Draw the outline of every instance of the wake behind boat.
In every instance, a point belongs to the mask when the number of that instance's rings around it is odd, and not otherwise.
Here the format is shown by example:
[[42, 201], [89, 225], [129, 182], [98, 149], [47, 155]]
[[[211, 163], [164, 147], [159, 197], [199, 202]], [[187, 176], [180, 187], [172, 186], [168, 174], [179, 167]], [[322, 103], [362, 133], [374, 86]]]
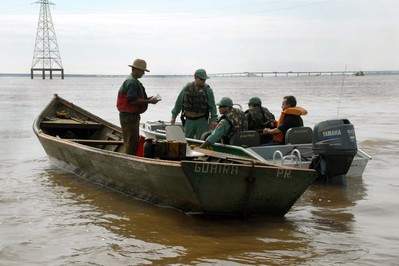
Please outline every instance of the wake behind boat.
[[264, 214], [281, 216], [285, 214], [316, 178], [316, 170], [277, 165], [226, 153], [222, 153], [199, 150], [192, 155], [175, 160], [143, 157], [144, 145], [141, 141], [137, 156], [129, 155], [122, 153], [123, 148], [122, 135], [120, 128], [55, 95], [53, 99], [34, 122], [33, 129], [50, 159], [67, 170], [75, 174], [106, 186], [129, 194], [133, 196], [159, 205], [177, 208], [185, 212], [222, 215]]

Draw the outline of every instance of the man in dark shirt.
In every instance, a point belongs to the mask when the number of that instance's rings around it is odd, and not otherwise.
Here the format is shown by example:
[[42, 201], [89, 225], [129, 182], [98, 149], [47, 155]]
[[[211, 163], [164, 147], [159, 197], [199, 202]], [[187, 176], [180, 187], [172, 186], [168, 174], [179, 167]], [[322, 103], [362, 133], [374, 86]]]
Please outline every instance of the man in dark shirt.
[[302, 115], [306, 115], [307, 111], [303, 108], [298, 106], [296, 100], [294, 96], [284, 96], [282, 104], [282, 111], [279, 119], [277, 122], [277, 127], [273, 129], [266, 128], [263, 130], [263, 134], [268, 135], [273, 135], [273, 143], [278, 144], [285, 144], [285, 135], [288, 129], [295, 127], [299, 127], [303, 126], [303, 121], [301, 117]]

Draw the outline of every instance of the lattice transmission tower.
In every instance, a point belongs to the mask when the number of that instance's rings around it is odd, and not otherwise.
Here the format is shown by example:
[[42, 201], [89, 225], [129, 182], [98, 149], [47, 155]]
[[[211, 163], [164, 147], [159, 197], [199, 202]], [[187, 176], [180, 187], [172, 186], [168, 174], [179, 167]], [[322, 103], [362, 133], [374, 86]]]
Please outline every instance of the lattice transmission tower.
[[47, 72], [49, 72], [50, 78], [51, 80], [53, 76], [53, 72], [61, 72], [61, 78], [64, 79], [64, 71], [58, 45], [55, 31], [50, 10], [50, 5], [55, 5], [47, 0], [39, 0], [34, 3], [40, 4], [40, 11], [38, 24], [37, 29], [34, 52], [32, 63], [31, 72], [31, 79], [34, 79], [34, 71], [40, 71], [44, 80]]

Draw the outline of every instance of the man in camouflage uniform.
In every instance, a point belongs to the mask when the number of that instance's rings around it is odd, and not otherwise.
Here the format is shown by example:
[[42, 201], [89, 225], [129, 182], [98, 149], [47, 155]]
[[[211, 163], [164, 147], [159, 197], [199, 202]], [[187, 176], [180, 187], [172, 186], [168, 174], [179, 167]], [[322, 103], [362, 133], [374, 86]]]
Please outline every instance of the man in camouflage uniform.
[[233, 103], [231, 99], [227, 97], [223, 97], [218, 104], [219, 109], [219, 113], [222, 115], [216, 127], [201, 146], [201, 148], [205, 148], [221, 140], [228, 145], [230, 139], [236, 132], [241, 131], [247, 130], [248, 126], [245, 116], [244, 112], [236, 108], [233, 108]]
[[[248, 103], [249, 109], [245, 111], [245, 115], [248, 122], [248, 130], [255, 130], [261, 132], [265, 128], [274, 128], [275, 120], [275, 116], [266, 108], [262, 106], [261, 98], [256, 97], [251, 97]], [[261, 134], [261, 143], [267, 143], [271, 141], [272, 137], [269, 135], [265, 135]]]
[[193, 138], [200, 139], [202, 134], [206, 132], [211, 128], [212, 129], [216, 127], [217, 116], [216, 107], [213, 92], [209, 85], [204, 82], [209, 78], [204, 69], [198, 69], [194, 75], [194, 81], [187, 84], [180, 93], [175, 103], [175, 105], [172, 111], [171, 125], [175, 124], [176, 117], [181, 112], [181, 118], [184, 126], [185, 136], [189, 138]]

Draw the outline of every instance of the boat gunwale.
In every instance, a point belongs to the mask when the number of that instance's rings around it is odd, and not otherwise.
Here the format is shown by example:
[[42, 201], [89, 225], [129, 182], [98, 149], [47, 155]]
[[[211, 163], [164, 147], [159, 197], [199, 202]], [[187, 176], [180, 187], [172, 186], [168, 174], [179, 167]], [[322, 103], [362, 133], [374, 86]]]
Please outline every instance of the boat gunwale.
[[[59, 138], [46, 134], [42, 132], [37, 132], [37, 136], [51, 141], [60, 143], [75, 147], [81, 149], [88, 151], [92, 151], [97, 153], [125, 159], [129, 159], [130, 161], [134, 161], [151, 164], [158, 165], [169, 166], [180, 167], [182, 162], [205, 163], [209, 164], [226, 165], [231, 165], [231, 163], [214, 162], [185, 160], [179, 161], [166, 160], [149, 158], [142, 157], [113, 151], [106, 150], [74, 142], [67, 139], [63, 139]], [[315, 172], [315, 169], [298, 168], [289, 166], [269, 165], [271, 166], [259, 164], [255, 163], [253, 166], [250, 164], [235, 164], [238, 166], [243, 167], [254, 167], [260, 169], [276, 169], [296, 171], [303, 172]]]

